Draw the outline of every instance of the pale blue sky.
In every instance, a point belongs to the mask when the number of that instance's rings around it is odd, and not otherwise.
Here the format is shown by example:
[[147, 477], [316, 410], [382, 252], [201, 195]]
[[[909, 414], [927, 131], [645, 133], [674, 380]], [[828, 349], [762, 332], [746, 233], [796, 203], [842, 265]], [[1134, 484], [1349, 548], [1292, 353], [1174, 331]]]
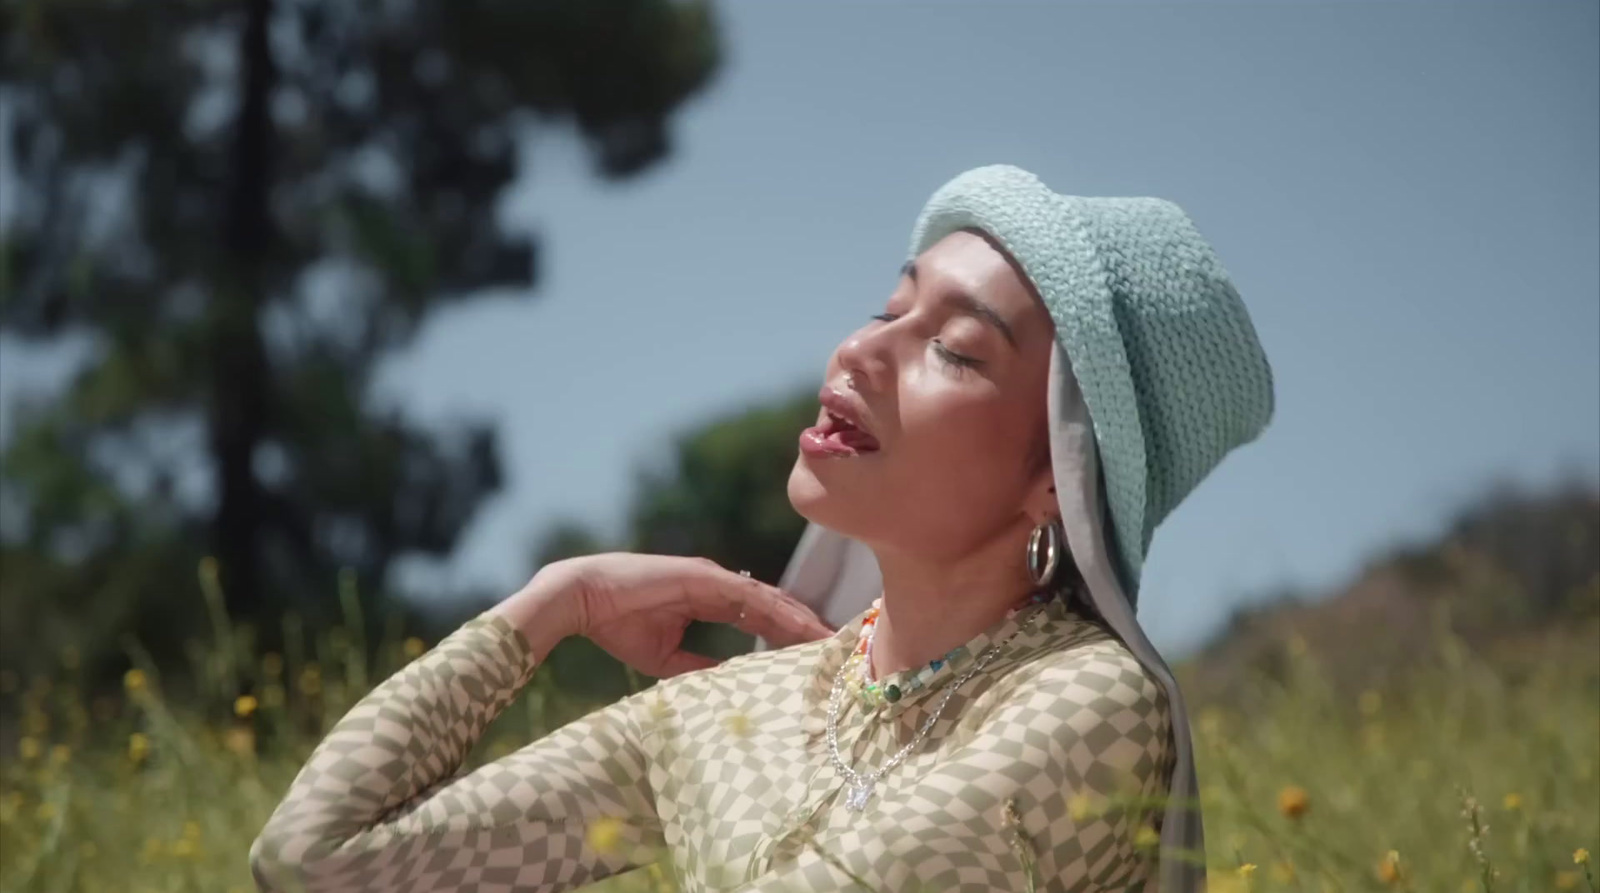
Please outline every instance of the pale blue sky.
[[[1031, 169], [1058, 191], [1087, 195], [1155, 195], [1178, 202], [1215, 247], [1249, 306], [1276, 373], [1279, 411], [1262, 438], [1230, 455], [1154, 535], [1140, 613], [1157, 644], [1179, 653], [1200, 641], [1239, 602], [1279, 586], [1336, 587], [1378, 549], [1437, 531], [1455, 507], [1498, 476], [1538, 484], [1569, 468], [1600, 474], [1600, 13], [1596, 3], [797, 3], [719, 3], [728, 58], [715, 83], [676, 119], [676, 155], [644, 177], [612, 186], [595, 181], [565, 130], [541, 134], [502, 213], [544, 233], [544, 276], [531, 300], [489, 299], [437, 316], [411, 351], [381, 375], [381, 388], [423, 418], [444, 423], [460, 412], [499, 418], [509, 486], [481, 513], [450, 565], [417, 572], [443, 587], [471, 582], [509, 591], [525, 579], [529, 545], [552, 520], [568, 515], [616, 532], [639, 465], [665, 459], [672, 435], [709, 417], [817, 382], [828, 352], [888, 295], [919, 205], [942, 181], [971, 166], [1004, 161]], [[5, 381], [21, 381], [32, 358], [8, 344]]]

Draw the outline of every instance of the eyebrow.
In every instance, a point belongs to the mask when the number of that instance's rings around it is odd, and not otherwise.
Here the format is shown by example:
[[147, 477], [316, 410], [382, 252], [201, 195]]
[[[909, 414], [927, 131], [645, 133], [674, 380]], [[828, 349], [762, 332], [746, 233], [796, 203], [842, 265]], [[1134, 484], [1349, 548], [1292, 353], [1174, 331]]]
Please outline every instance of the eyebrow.
[[[990, 305], [963, 291], [956, 291], [950, 296], [950, 300], [955, 303], [962, 312], [987, 322], [1001, 333], [1013, 348], [1019, 348], [1012, 329], [1005, 319]], [[915, 284], [917, 280], [917, 269], [914, 260], [907, 260], [900, 269], [901, 276], [909, 277]]]

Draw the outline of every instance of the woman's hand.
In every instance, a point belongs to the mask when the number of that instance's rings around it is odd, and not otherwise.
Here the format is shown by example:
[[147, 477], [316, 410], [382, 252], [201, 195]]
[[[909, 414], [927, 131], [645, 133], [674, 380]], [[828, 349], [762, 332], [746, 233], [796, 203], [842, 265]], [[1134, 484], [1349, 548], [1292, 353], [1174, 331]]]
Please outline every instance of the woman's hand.
[[661, 678], [716, 665], [718, 660], [681, 650], [682, 635], [691, 620], [727, 623], [781, 647], [827, 637], [834, 632], [809, 609], [775, 587], [728, 570], [709, 559], [617, 552], [566, 559], [545, 566], [523, 590], [494, 609], [516, 624], [530, 613], [518, 603], [541, 604], [562, 619], [567, 634], [586, 635], [609, 653], [640, 672]]

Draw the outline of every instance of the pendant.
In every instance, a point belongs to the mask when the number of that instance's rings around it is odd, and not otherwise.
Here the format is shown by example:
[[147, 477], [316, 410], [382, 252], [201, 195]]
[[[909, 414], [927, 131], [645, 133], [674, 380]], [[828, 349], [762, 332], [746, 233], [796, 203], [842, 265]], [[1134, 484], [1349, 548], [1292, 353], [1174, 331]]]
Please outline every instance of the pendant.
[[873, 781], [865, 781], [852, 786], [848, 795], [846, 803], [848, 809], [853, 812], [860, 812], [864, 810], [868, 799], [872, 795]]

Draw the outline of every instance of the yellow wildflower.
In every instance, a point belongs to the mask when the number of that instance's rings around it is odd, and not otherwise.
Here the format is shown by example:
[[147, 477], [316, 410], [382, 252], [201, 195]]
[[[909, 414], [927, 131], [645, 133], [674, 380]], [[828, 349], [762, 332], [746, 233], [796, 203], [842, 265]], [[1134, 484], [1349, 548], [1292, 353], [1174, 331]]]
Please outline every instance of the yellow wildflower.
[[1298, 819], [1308, 811], [1310, 803], [1308, 794], [1302, 787], [1290, 785], [1283, 788], [1278, 794], [1278, 806], [1281, 813], [1285, 816], [1292, 819]]
[[1386, 884], [1392, 885], [1400, 882], [1402, 875], [1400, 865], [1400, 856], [1396, 850], [1390, 850], [1379, 862], [1376, 870], [1376, 874], [1379, 880]]
[[1556, 873], [1554, 880], [1554, 886], [1556, 890], [1561, 891], [1573, 890], [1577, 888], [1580, 876], [1578, 872], [1570, 870], [1564, 870]]
[[408, 637], [403, 644], [404, 655], [409, 659], [414, 659], [423, 654], [426, 650], [426, 646], [422, 639], [415, 637]]
[[31, 761], [38, 758], [41, 752], [41, 746], [38, 740], [32, 737], [23, 737], [19, 742], [19, 754], [24, 761]]
[[150, 744], [148, 737], [142, 733], [136, 732], [129, 735], [128, 748], [128, 753], [131, 760], [136, 763], [143, 762], [149, 754]]
[[1522, 799], [1519, 794], [1514, 792], [1506, 793], [1503, 799], [1503, 808], [1508, 811], [1516, 811], [1520, 809], [1522, 805]]
[[308, 696], [314, 696], [321, 692], [321, 676], [320, 669], [315, 663], [305, 665], [301, 673], [299, 681], [299, 688], [302, 693]]
[[240, 756], [252, 756], [255, 751], [255, 735], [251, 729], [235, 727], [227, 730], [224, 734], [224, 746], [230, 751]]
[[753, 724], [748, 715], [741, 711], [728, 715], [723, 722], [730, 733], [737, 737], [748, 737], [751, 733]]
[[199, 823], [191, 820], [184, 823], [183, 832], [184, 839], [197, 840], [202, 836], [202, 828]]
[[236, 715], [241, 718], [247, 718], [255, 712], [258, 706], [258, 701], [254, 696], [248, 695], [243, 695], [236, 698], [234, 705], [234, 711]]
[[1080, 792], [1070, 799], [1068, 805], [1069, 816], [1076, 822], [1082, 822], [1099, 814], [1096, 802], [1088, 793]]
[[124, 675], [124, 686], [127, 692], [136, 695], [145, 691], [147, 683], [145, 675], [141, 670], [135, 668], [127, 671]]
[[673, 716], [673, 711], [669, 704], [661, 697], [658, 695], [651, 699], [650, 710], [651, 719], [658, 722], [664, 722]]
[[42, 822], [46, 822], [52, 819], [55, 815], [55, 807], [53, 803], [46, 801], [39, 803], [35, 811], [35, 816], [38, 821]]
[[1240, 877], [1247, 880], [1252, 877], [1258, 866], [1253, 863], [1243, 863], [1238, 867], [1237, 872]]
[[614, 818], [603, 817], [590, 824], [587, 833], [587, 842], [592, 849], [601, 854], [611, 854], [616, 852], [621, 842], [622, 822]]
[[198, 851], [198, 847], [193, 840], [185, 838], [181, 838], [172, 842], [170, 846], [171, 850], [173, 856], [179, 858], [191, 858], [197, 855]]
[[1142, 825], [1136, 833], [1134, 840], [1134, 846], [1139, 849], [1150, 849], [1159, 845], [1161, 835], [1148, 825]]
[[1580, 865], [1589, 863], [1590, 858], [1589, 851], [1585, 848], [1578, 848], [1573, 855], [1573, 862]]

